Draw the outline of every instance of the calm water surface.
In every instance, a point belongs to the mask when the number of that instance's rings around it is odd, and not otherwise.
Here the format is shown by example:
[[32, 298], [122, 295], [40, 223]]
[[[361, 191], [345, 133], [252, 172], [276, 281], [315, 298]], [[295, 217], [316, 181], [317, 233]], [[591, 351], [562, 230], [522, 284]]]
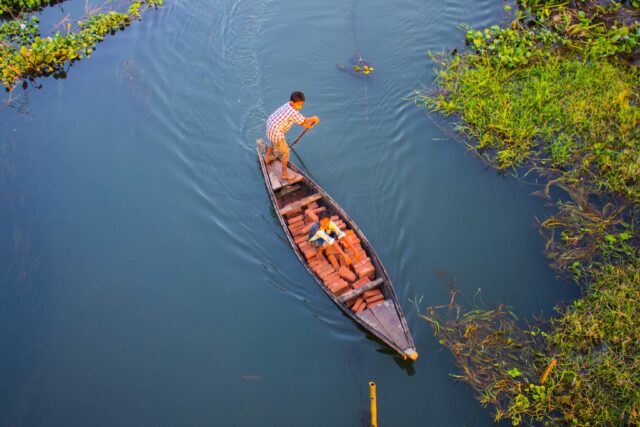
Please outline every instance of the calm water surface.
[[[0, 426], [361, 426], [367, 415], [369, 379], [378, 382], [380, 426], [492, 426], [491, 414], [476, 402], [466, 384], [457, 384], [447, 375], [455, 370], [451, 356], [441, 348], [408, 299], [423, 297], [422, 306], [448, 302], [446, 282], [434, 273], [443, 270], [471, 300], [479, 288], [485, 304], [508, 303], [522, 316], [551, 315], [553, 305], [576, 291], [556, 281], [541, 253], [542, 242], [534, 226], [536, 218], [549, 214], [541, 201], [529, 195], [536, 188], [496, 176], [455, 142], [438, 115], [430, 116], [404, 99], [415, 89], [432, 85], [434, 75], [426, 52], [463, 44], [458, 24], [487, 25], [501, 20], [502, 1], [429, 0], [292, 2], [245, 0], [169, 0], [165, 6], [102, 44], [91, 59], [73, 65], [67, 80], [44, 79], [40, 90], [30, 89], [23, 113], [4, 108], [0, 113]], [[272, 212], [255, 154], [255, 139], [263, 135], [266, 116], [285, 101], [292, 90], [303, 90], [308, 97], [303, 112], [323, 119], [296, 147], [308, 170], [360, 224], [393, 277], [421, 358], [411, 367], [364, 333], [328, 300], [292, 253]], [[375, 77], [365, 82], [337, 70], [336, 63], [346, 63], [359, 52], [376, 67]], [[44, 12], [43, 22], [51, 26], [67, 13], [81, 15], [86, 3], [73, 0]]]

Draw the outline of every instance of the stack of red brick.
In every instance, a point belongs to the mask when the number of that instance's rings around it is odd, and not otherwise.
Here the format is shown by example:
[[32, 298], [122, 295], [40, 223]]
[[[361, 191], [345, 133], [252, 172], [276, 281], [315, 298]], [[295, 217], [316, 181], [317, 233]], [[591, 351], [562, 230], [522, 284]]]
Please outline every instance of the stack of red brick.
[[[351, 267], [345, 264], [341, 256], [338, 256], [337, 252], [330, 249], [326, 252], [327, 256], [317, 252], [308, 242], [308, 232], [312, 224], [318, 220], [318, 213], [327, 209], [314, 202], [303, 208], [287, 213], [287, 224], [296, 244], [313, 270], [334, 295], [339, 296], [353, 289], [358, 289], [371, 281], [375, 276], [375, 269], [363, 248], [360, 241], [353, 230], [346, 229], [346, 224], [336, 214], [330, 218], [340, 229], [346, 233], [346, 238], [339, 241], [345, 252], [353, 261], [358, 260]], [[347, 301], [347, 305], [357, 313], [383, 302], [384, 296], [380, 290], [374, 290], [363, 293], [360, 297]], [[350, 248], [343, 240], [349, 240], [355, 252]]]
[[368, 308], [372, 308], [378, 305], [383, 303], [385, 299], [383, 293], [379, 288], [364, 292], [361, 296], [346, 302], [350, 309], [356, 313], [358, 313]]
[[366, 252], [362, 249], [360, 241], [353, 230], [346, 230], [346, 238], [351, 244], [359, 256], [357, 258], [353, 252], [346, 243], [342, 243], [345, 251], [354, 261], [358, 258], [358, 260], [352, 265], [359, 279], [366, 277], [373, 279], [375, 275], [375, 269], [369, 257], [367, 257]]

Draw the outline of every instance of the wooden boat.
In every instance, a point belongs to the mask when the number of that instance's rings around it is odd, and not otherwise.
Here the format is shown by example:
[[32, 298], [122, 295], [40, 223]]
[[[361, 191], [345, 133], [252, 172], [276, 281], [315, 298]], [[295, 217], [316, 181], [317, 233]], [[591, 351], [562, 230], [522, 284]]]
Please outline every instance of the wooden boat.
[[[266, 186], [279, 221], [295, 253], [328, 297], [350, 317], [406, 359], [416, 360], [418, 355], [400, 305], [393, 285], [385, 269], [372, 247], [355, 223], [337, 203], [315, 182], [290, 162], [289, 167], [296, 177], [290, 180], [280, 180], [281, 163], [277, 160], [267, 165], [264, 158], [265, 146], [262, 140], [257, 139], [257, 151]], [[348, 234], [338, 242], [354, 263], [350, 266], [336, 254], [325, 256], [310, 246], [307, 240], [308, 230], [320, 211], [328, 211], [332, 221]], [[360, 256], [358, 260], [344, 240], [347, 239]]]

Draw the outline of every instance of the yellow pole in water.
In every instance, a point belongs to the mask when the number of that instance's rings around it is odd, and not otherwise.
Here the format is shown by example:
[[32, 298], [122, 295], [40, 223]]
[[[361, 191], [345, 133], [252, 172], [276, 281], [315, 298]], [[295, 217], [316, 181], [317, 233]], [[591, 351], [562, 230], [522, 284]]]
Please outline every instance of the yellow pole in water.
[[377, 412], [376, 389], [376, 384], [372, 381], [370, 381], [369, 384], [370, 393], [371, 409], [371, 426], [373, 427], [377, 427]]

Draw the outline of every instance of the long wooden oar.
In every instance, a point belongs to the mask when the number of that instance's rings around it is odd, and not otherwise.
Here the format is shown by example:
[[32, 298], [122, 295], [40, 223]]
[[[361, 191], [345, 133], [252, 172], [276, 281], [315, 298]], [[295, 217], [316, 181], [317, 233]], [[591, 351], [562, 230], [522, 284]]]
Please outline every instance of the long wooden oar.
[[310, 127], [311, 128], [306, 128], [294, 141], [290, 146], [290, 148], [294, 148], [293, 147], [308, 131], [312, 128]]
[[314, 179], [311, 173], [298, 154], [293, 148], [296, 143], [310, 130], [313, 126], [305, 129], [294, 141], [289, 147], [296, 157], [300, 163], [301, 165], [306, 171], [311, 178]]

